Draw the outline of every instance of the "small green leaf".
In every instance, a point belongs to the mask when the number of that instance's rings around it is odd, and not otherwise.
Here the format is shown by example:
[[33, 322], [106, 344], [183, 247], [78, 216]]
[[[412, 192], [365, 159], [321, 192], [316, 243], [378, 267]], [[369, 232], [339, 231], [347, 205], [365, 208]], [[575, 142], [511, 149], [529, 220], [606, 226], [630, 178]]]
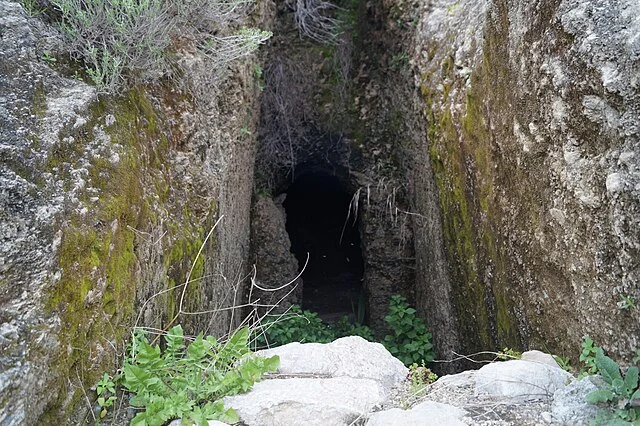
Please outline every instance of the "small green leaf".
[[635, 366], [630, 366], [627, 371], [624, 379], [624, 383], [628, 394], [631, 394], [638, 386], [639, 369]]
[[280, 365], [280, 360], [279, 356], [275, 355], [264, 360], [264, 369], [269, 372], [276, 372]]
[[147, 422], [147, 416], [145, 412], [141, 412], [136, 415], [132, 420], [130, 424], [130, 426], [151, 426]]
[[217, 420], [228, 423], [233, 424], [239, 422], [239, 417], [236, 411], [231, 408], [225, 409], [221, 402], [220, 402], [213, 417], [208, 417], [213, 420]]
[[596, 365], [600, 372], [603, 378], [607, 383], [611, 384], [617, 379], [622, 380], [622, 377], [620, 373], [620, 369], [617, 363], [613, 360], [604, 354], [603, 348], [596, 348]]
[[206, 355], [207, 349], [204, 342], [202, 334], [199, 334], [193, 342], [188, 346], [187, 351], [187, 357], [194, 362], [203, 359]]
[[611, 386], [615, 393], [621, 394], [624, 393], [626, 389], [625, 386], [624, 380], [621, 378], [616, 378], [612, 381]]
[[612, 401], [615, 396], [610, 390], [604, 389], [599, 389], [588, 394], [585, 398], [586, 402], [593, 404], [604, 402]]
[[165, 356], [170, 356], [175, 357], [180, 355], [185, 346], [184, 343], [184, 335], [182, 327], [178, 325], [169, 330], [165, 337], [166, 347]]
[[151, 376], [149, 372], [136, 365], [124, 365], [125, 380], [124, 385], [132, 392], [137, 393], [143, 391], [156, 391], [163, 385], [159, 378]]

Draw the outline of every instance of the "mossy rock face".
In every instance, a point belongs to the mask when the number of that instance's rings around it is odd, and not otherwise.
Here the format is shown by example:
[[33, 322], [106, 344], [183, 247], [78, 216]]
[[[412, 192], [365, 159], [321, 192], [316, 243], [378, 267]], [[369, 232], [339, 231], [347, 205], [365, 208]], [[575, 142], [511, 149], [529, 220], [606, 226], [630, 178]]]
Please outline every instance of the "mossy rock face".
[[[503, 252], [499, 250], [500, 244], [494, 231], [495, 205], [494, 183], [495, 179], [495, 161], [492, 146], [492, 137], [483, 110], [482, 73], [483, 69], [479, 68], [471, 79], [471, 85], [466, 91], [465, 103], [462, 111], [447, 107], [440, 111], [436, 109], [441, 100], [448, 106], [449, 89], [445, 89], [440, 99], [426, 83], [422, 86], [422, 94], [431, 112], [427, 117], [428, 122], [429, 154], [439, 195], [443, 221], [444, 240], [453, 274], [453, 303], [456, 308], [458, 321], [465, 351], [472, 352], [484, 348], [519, 347], [520, 343], [517, 328], [512, 312], [512, 305], [505, 293], [507, 282]], [[448, 55], [441, 66], [444, 80], [455, 86], [454, 70]]]
[[[246, 264], [246, 237], [231, 226], [222, 245], [214, 234], [203, 247], [205, 235], [218, 216], [219, 173], [208, 156], [223, 148], [234, 149], [241, 124], [252, 104], [243, 104], [241, 100], [255, 95], [246, 69], [235, 84], [244, 90], [233, 90], [232, 107], [219, 115], [221, 123], [201, 118], [190, 97], [167, 87], [138, 87], [120, 96], [98, 97], [93, 89], [82, 82], [65, 79], [27, 55], [16, 60], [13, 83], [4, 94], [29, 109], [1, 116], [7, 162], [3, 163], [2, 176], [8, 196], [3, 198], [0, 225], [10, 238], [1, 244], [7, 261], [0, 274], [0, 319], [8, 324], [0, 358], [2, 369], [10, 373], [0, 408], [0, 421], [10, 424], [80, 424], [88, 412], [84, 394], [95, 399], [90, 389], [104, 372], [113, 373], [121, 361], [133, 325], [161, 328], [173, 319], [182, 299], [184, 312], [200, 312], [223, 306], [214, 294], [223, 288], [205, 269], [227, 272]], [[248, 220], [249, 194], [246, 201], [224, 199], [230, 216]], [[188, 331], [208, 328], [210, 316], [191, 317], [182, 323]], [[251, 158], [254, 141], [245, 135], [237, 156]], [[220, 260], [215, 255], [232, 247], [235, 258]], [[212, 333], [229, 330], [226, 317], [223, 326], [209, 328]], [[189, 285], [172, 291], [171, 287], [183, 285], [189, 276]], [[24, 68], [33, 67], [39, 72], [28, 74]], [[189, 133], [192, 127], [199, 127], [196, 137]], [[250, 194], [252, 185], [245, 183], [245, 193]]]
[[[541, 1], [529, 8], [524, 2], [457, 2], [455, 8], [438, 7], [423, 14], [414, 40], [420, 53], [415, 58], [428, 129], [424, 149], [428, 151], [438, 191], [448, 263], [451, 271], [453, 302], [459, 324], [461, 346], [466, 353], [488, 348], [534, 347], [564, 355], [575, 354], [584, 334], [595, 336], [621, 359], [629, 359], [637, 342], [638, 324], [615, 306], [623, 294], [638, 294], [638, 262], [629, 260], [636, 255], [637, 225], [629, 232], [618, 232], [614, 223], [637, 223], [637, 198], [626, 183], [638, 180], [628, 174], [629, 158], [637, 158], [637, 141], [622, 129], [629, 130], [631, 123], [615, 117], [626, 117], [640, 105], [639, 95], [627, 86], [637, 75], [637, 58], [624, 53], [629, 37], [622, 29], [631, 23], [622, 7], [603, 13], [573, 15], [577, 9], [596, 10], [600, 1]], [[596, 47], [585, 47], [596, 34], [604, 42]], [[616, 78], [610, 81], [602, 77], [615, 68]], [[603, 62], [601, 54], [614, 59], [615, 64]]]
[[[136, 254], [136, 246], [143, 245], [138, 233], [151, 231], [158, 223], [158, 218], [151, 208], [149, 200], [154, 194], [147, 186], [152, 179], [162, 180], [166, 177], [154, 171], [149, 158], [163, 155], [159, 150], [160, 134], [155, 124], [156, 116], [146, 97], [139, 92], [131, 92], [121, 99], [100, 99], [90, 106], [85, 123], [60, 134], [60, 148], [53, 151], [48, 164], [53, 174], [63, 170], [70, 179], [79, 169], [85, 184], [73, 192], [76, 207], [67, 214], [59, 229], [60, 239], [57, 258], [60, 274], [56, 283], [48, 289], [45, 303], [48, 314], [59, 318], [61, 325], [58, 337], [63, 349], [54, 358], [54, 371], [61, 380], [59, 398], [50, 402], [51, 410], [45, 411], [45, 420], [57, 421], [68, 417], [82, 397], [82, 387], [91, 386], [104, 371], [111, 371], [135, 321], [136, 296], [139, 290], [139, 272], [142, 267]], [[65, 379], [73, 369], [81, 372], [81, 381], [75, 390], [68, 389]]]
[[[173, 320], [181, 307], [183, 312], [210, 312], [180, 319], [187, 333], [203, 330], [213, 334], [227, 334], [231, 320], [226, 309], [235, 301], [232, 284], [241, 298], [248, 261], [249, 219], [258, 88], [251, 73], [256, 57], [234, 64], [234, 71], [222, 90], [205, 93], [204, 100], [167, 80], [152, 87], [137, 86], [117, 96], [98, 96], [94, 87], [59, 74], [82, 67], [74, 61], [52, 70], [50, 62], [40, 60], [42, 44], [62, 46], [57, 34], [43, 22], [26, 18], [18, 2], [0, 0], [3, 29], [0, 64], [4, 82], [0, 88], [0, 145], [2, 193], [0, 200], [0, 255], [0, 319], [3, 324], [0, 357], [0, 370], [7, 373], [0, 406], [0, 424], [80, 424], [89, 409], [84, 393], [93, 401], [95, 394], [90, 390], [103, 372], [113, 373], [125, 350], [125, 343], [134, 324], [159, 330]], [[211, 82], [213, 70], [196, 60], [189, 71], [193, 81]], [[273, 3], [263, 3], [252, 17], [268, 24]], [[206, 234], [221, 215], [227, 218], [204, 243]]]
[[[210, 255], [216, 237], [209, 238], [209, 245], [203, 247], [205, 228], [218, 212], [213, 198], [185, 191], [185, 175], [175, 175], [168, 158], [176, 153], [168, 151], [172, 128], [160, 124], [168, 121], [160, 112], [159, 101], [139, 88], [119, 97], [95, 98], [74, 120], [77, 125], [60, 126], [59, 140], [53, 142], [42, 160], [40, 172], [51, 177], [44, 185], [44, 190], [59, 191], [65, 206], [48, 225], [47, 236], [51, 245], [51, 254], [45, 269], [53, 270], [42, 290], [39, 309], [43, 324], [38, 333], [33, 333], [33, 326], [25, 325], [25, 330], [49, 343], [43, 348], [27, 340], [29, 365], [45, 369], [40, 378], [50, 391], [49, 396], [31, 404], [28, 410], [46, 424], [63, 424], [72, 416], [82, 415], [84, 392], [96, 383], [102, 373], [116, 371], [133, 325], [160, 328], [174, 319], [181, 301], [184, 312], [199, 312], [217, 302], [202, 298], [211, 282], [205, 279], [205, 257]], [[188, 328], [202, 328], [194, 321], [183, 321]], [[15, 318], [19, 323], [22, 319], [19, 313]], [[188, 278], [190, 284], [182, 286]]]
[[[420, 89], [425, 105], [427, 125], [426, 144], [439, 199], [445, 250], [449, 266], [451, 285], [450, 300], [456, 320], [460, 351], [470, 353], [490, 348], [519, 347], [523, 344], [518, 314], [515, 308], [514, 295], [507, 269], [507, 255], [500, 229], [500, 212], [496, 189], [500, 183], [501, 157], [496, 145], [495, 121], [501, 120], [491, 115], [502, 99], [498, 96], [509, 91], [508, 81], [503, 81], [502, 86], [494, 81], [494, 73], [503, 73], [505, 65], [499, 55], [484, 61], [481, 54], [484, 50], [482, 36], [484, 9], [476, 10], [480, 5], [461, 4], [456, 8], [448, 8], [439, 18], [424, 16], [425, 21], [442, 19], [443, 31], [438, 37], [450, 38], [453, 43], [439, 43], [423, 38], [429, 54], [423, 57], [418, 67], [422, 83]], [[466, 28], [470, 49], [456, 52], [458, 40], [453, 29], [456, 25]], [[467, 9], [463, 14], [458, 9]]]

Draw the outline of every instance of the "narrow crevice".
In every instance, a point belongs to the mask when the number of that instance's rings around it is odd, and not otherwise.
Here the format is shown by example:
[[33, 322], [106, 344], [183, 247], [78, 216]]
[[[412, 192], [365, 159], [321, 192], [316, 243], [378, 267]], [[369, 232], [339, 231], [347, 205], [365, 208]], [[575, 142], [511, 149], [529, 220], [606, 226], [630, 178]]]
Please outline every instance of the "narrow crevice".
[[308, 253], [309, 261], [303, 273], [303, 308], [318, 312], [319, 316], [328, 321], [332, 321], [342, 316], [356, 313], [362, 297], [362, 281], [364, 270], [358, 219], [349, 214], [349, 207], [353, 194], [349, 191], [348, 186], [337, 177], [323, 170], [308, 170], [299, 174], [287, 191], [287, 197], [284, 203], [287, 219], [286, 227], [291, 241], [291, 250], [297, 258], [301, 268], [305, 265]]

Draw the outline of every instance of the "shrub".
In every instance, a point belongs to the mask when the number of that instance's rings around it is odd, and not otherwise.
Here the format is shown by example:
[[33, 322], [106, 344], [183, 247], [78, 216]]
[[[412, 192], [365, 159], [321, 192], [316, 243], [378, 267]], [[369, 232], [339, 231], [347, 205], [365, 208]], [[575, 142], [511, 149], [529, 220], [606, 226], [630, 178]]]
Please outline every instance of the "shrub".
[[128, 71], [132, 78], [148, 81], [165, 74], [167, 67], [166, 50], [170, 43], [170, 35], [174, 24], [171, 20], [164, 1], [160, 0], [51, 0], [51, 4], [60, 12], [62, 21], [60, 26], [66, 36], [70, 53], [76, 58], [85, 61], [87, 73], [101, 91], [114, 91], [123, 85], [123, 72]]
[[[279, 364], [279, 358], [245, 357], [249, 354], [248, 343], [249, 332], [247, 328], [238, 329], [228, 341], [221, 343], [211, 336], [204, 337], [201, 333], [190, 344], [186, 345], [182, 327], [176, 326], [171, 329], [164, 338], [166, 347], [163, 351], [158, 345], [151, 345], [144, 334], [137, 334], [134, 339], [129, 357], [124, 363], [121, 385], [132, 394], [131, 405], [145, 410], [136, 415], [130, 425], [161, 425], [172, 419], [188, 419], [200, 425], [215, 419], [231, 423], [238, 422], [238, 417], [233, 409], [226, 409], [221, 401], [224, 396], [245, 392], [267, 372], [275, 371]], [[113, 394], [113, 386], [108, 390]]]
[[295, 11], [295, 21], [301, 35], [323, 44], [337, 44], [343, 23], [339, 20], [332, 17], [332, 13], [339, 8], [335, 5], [327, 0], [287, 0], [287, 4]]
[[293, 342], [312, 343], [327, 343], [341, 337], [350, 336], [359, 336], [370, 341], [376, 341], [370, 328], [365, 325], [351, 322], [348, 317], [344, 316], [336, 324], [327, 324], [320, 319], [317, 313], [307, 310], [303, 310], [297, 305], [292, 305], [288, 312], [282, 315], [272, 315], [262, 321], [255, 331], [255, 344], [257, 348], [271, 347], [278, 346]]
[[303, 150], [310, 145], [309, 129], [306, 124], [312, 116], [313, 108], [303, 95], [307, 89], [308, 83], [306, 76], [298, 62], [281, 55], [264, 70], [264, 90], [261, 97], [261, 117], [258, 153], [256, 157], [256, 182], [263, 188], [272, 189], [276, 182], [281, 181], [288, 174], [293, 174], [296, 165], [304, 161]]
[[599, 389], [590, 393], [586, 398], [587, 402], [594, 404], [608, 403], [608, 409], [600, 410], [594, 422], [596, 424], [626, 424], [630, 421], [633, 425], [640, 423], [640, 389], [638, 381], [639, 371], [637, 366], [630, 366], [623, 375], [619, 365], [612, 359], [605, 355], [602, 348], [596, 347], [595, 365], [604, 381], [604, 385]]
[[426, 325], [423, 320], [416, 315], [416, 310], [410, 307], [403, 296], [397, 295], [393, 295], [389, 305], [389, 314], [385, 316], [385, 320], [391, 333], [385, 337], [383, 343], [392, 354], [408, 366], [414, 363], [429, 362], [433, 361], [434, 357], [433, 345], [431, 342], [432, 335], [428, 331]]
[[348, 317], [344, 316], [335, 324], [331, 326], [337, 338], [341, 337], [350, 336], [359, 336], [369, 341], [375, 341], [375, 337], [372, 331], [369, 327], [358, 322], [354, 322], [350, 321]]
[[336, 338], [335, 332], [325, 323], [319, 318], [317, 313], [307, 310], [303, 311], [298, 305], [292, 305], [286, 314], [280, 315], [273, 315], [266, 318], [256, 329], [256, 334], [255, 343], [257, 348], [278, 346], [293, 342], [310, 343], [326, 343], [330, 342]]
[[45, 8], [40, 4], [42, 0], [19, 0], [19, 3], [22, 5], [23, 9], [28, 16], [33, 17], [37, 16], [45, 12]]
[[595, 374], [598, 372], [598, 368], [596, 364], [596, 358], [597, 348], [594, 344], [593, 340], [588, 336], [586, 336], [582, 344], [582, 350], [579, 359], [587, 368], [586, 373], [591, 374]]
[[221, 37], [213, 37], [206, 40], [203, 46], [203, 51], [209, 55], [213, 60], [217, 67], [221, 69], [237, 59], [248, 55], [258, 49], [259, 45], [263, 43], [271, 37], [272, 33], [253, 28], [242, 28], [233, 35]]
[[[254, 341], [257, 348], [277, 346], [293, 342], [315, 343], [327, 343], [340, 337], [355, 335], [362, 337], [370, 341], [376, 341], [370, 328], [357, 322], [352, 324], [347, 317], [341, 318], [336, 324], [328, 325], [319, 318], [317, 313], [307, 310], [303, 311], [299, 306], [293, 304], [287, 314], [273, 315], [262, 321], [255, 329]], [[425, 323], [416, 314], [416, 310], [408, 305], [404, 297], [396, 295], [391, 297], [388, 314], [385, 318], [391, 333], [384, 338], [383, 343], [390, 352], [408, 366], [417, 363], [431, 362], [434, 358], [433, 344]]]
[[[213, 35], [231, 19], [231, 14], [239, 5], [246, 4], [249, 0], [193, 0], [187, 1], [164, 0], [50, 0], [50, 4], [60, 13], [60, 27], [67, 40], [69, 51], [74, 58], [84, 61], [88, 75], [101, 92], [116, 92], [126, 87], [126, 81], [150, 83], [170, 74], [178, 64], [171, 56], [172, 39], [189, 39], [189, 44], [198, 45], [211, 61], [211, 69], [214, 73], [223, 70], [229, 62], [245, 56], [257, 49], [258, 45], [270, 37], [271, 33], [253, 29], [243, 29], [232, 35]], [[209, 21], [207, 26], [203, 21]]]

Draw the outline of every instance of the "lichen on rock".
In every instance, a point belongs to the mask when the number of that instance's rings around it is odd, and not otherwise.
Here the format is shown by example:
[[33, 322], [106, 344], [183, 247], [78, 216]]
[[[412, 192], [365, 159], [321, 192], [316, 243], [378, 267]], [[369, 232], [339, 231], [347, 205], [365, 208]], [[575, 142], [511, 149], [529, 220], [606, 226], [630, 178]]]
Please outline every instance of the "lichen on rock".
[[[201, 110], [193, 95], [172, 86], [136, 87], [120, 96], [98, 96], [91, 86], [67, 75], [67, 68], [81, 67], [71, 62], [63, 67], [39, 59], [43, 45], [63, 48], [54, 29], [36, 18], [26, 18], [18, 2], [0, 1], [2, 83], [0, 87], [1, 157], [0, 228], [2, 232], [0, 290], [2, 366], [0, 422], [9, 425], [43, 423], [80, 423], [90, 408], [84, 395], [104, 371], [114, 371], [133, 325], [161, 328], [175, 316], [181, 287], [192, 268], [183, 308], [186, 312], [213, 311], [234, 301], [213, 293], [229, 291], [223, 278], [246, 267], [248, 228], [234, 225], [249, 220], [250, 182], [236, 193], [232, 204], [223, 194], [225, 184], [237, 171], [252, 165], [253, 139], [240, 131], [255, 108], [251, 60], [240, 64], [222, 103], [213, 95], [206, 99], [213, 104]], [[227, 330], [230, 318], [224, 315], [190, 318], [182, 322], [189, 329]], [[231, 217], [197, 257], [209, 228], [223, 213]], [[193, 78], [212, 70], [194, 68]], [[65, 56], [61, 49], [50, 54]], [[226, 161], [217, 162], [220, 152]]]
[[[431, 130], [429, 144], [441, 197], [449, 253], [455, 267], [469, 277], [477, 266], [479, 279], [485, 283], [487, 306], [494, 305], [497, 333], [495, 342], [517, 344], [518, 336], [528, 345], [542, 345], [569, 354], [585, 334], [598, 335], [599, 341], [623, 357], [637, 347], [637, 324], [614, 306], [622, 294], [638, 294], [637, 259], [637, 214], [636, 176], [629, 161], [637, 150], [638, 97], [636, 77], [639, 63], [635, 52], [637, 21], [630, 18], [637, 6], [626, 1], [609, 8], [602, 1], [575, 1], [504, 4], [500, 2], [457, 2], [454, 9], [451, 2], [442, 2], [423, 15], [415, 49]], [[474, 282], [465, 277], [463, 286]], [[475, 237], [467, 238], [470, 227]], [[465, 205], [471, 216], [465, 219]], [[557, 323], [569, 324], [559, 330]], [[472, 250], [463, 242], [471, 241]]]

